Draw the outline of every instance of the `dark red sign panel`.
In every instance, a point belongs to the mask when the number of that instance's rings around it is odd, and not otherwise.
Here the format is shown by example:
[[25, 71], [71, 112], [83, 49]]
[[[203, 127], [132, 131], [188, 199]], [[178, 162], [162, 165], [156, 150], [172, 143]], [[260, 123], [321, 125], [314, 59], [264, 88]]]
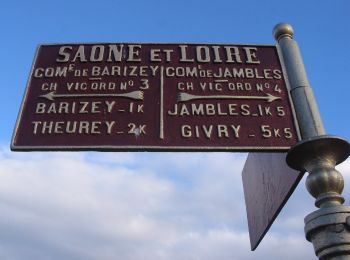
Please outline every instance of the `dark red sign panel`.
[[249, 231], [250, 241], [252, 250], [255, 250], [265, 235], [283, 207], [295, 189], [304, 174], [294, 170], [293, 170], [287, 166], [285, 153], [249, 153], [242, 174], [243, 185], [245, 198]]
[[39, 45], [30, 76], [12, 142], [12, 150], [249, 150], [286, 150], [297, 141], [297, 131], [281, 63], [276, 46], [201, 44], [154, 44], [122, 43]]

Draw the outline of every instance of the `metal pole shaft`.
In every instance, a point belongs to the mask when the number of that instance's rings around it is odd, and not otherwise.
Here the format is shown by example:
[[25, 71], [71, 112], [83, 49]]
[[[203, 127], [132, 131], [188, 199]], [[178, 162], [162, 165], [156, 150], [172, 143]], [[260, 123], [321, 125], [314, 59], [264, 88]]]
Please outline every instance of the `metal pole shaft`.
[[296, 111], [297, 118], [299, 123], [301, 133], [303, 140], [316, 136], [325, 134], [324, 128], [318, 108], [311, 88], [307, 76], [297, 42], [293, 40], [294, 30], [289, 24], [279, 24], [274, 29], [273, 35], [278, 42], [278, 46], [280, 47], [284, 61], [291, 89], [290, 90], [291, 95]]
[[290, 91], [300, 129], [302, 140], [288, 152], [287, 158], [287, 162], [290, 167], [297, 170], [309, 172], [306, 182], [306, 186], [310, 194], [316, 198], [315, 206], [321, 208], [305, 217], [305, 230], [306, 238], [313, 243], [316, 255], [323, 260], [330, 259], [335, 260], [350, 259], [350, 207], [346, 206], [342, 206], [344, 199], [341, 194], [344, 186], [344, 182], [341, 173], [336, 170], [335, 166], [345, 160], [350, 154], [350, 144], [345, 140], [338, 137], [325, 135], [325, 132], [321, 118], [312, 90], [309, 83], [297, 43], [293, 40], [294, 32], [292, 27], [288, 24], [279, 24], [275, 26], [273, 33], [276, 40], [281, 51], [290, 85]]

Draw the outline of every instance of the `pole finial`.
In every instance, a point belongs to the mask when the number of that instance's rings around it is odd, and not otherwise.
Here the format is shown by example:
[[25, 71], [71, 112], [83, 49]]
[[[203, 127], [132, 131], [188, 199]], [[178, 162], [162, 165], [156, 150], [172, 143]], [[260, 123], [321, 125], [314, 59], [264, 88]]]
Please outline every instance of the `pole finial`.
[[294, 32], [293, 28], [290, 24], [286, 23], [280, 23], [276, 25], [273, 30], [273, 35], [276, 40], [277, 41], [278, 41], [283, 37], [288, 37], [293, 38], [294, 34]]

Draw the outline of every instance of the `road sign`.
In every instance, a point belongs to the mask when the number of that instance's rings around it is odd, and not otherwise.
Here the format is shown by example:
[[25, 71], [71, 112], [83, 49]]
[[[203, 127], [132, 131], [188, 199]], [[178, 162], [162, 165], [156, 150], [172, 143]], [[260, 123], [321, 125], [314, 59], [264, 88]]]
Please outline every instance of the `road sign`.
[[297, 142], [298, 136], [294, 115], [283, 71], [283, 66], [276, 46], [254, 45], [186, 44], [99, 43], [94, 44], [39, 45], [36, 55], [12, 141], [12, 150], [212, 150], [221, 151], [286, 150]]
[[243, 185], [246, 205], [248, 223], [251, 246], [251, 250], [255, 250], [269, 229], [272, 224], [302, 178], [303, 174], [288, 167], [286, 163], [286, 153], [249, 153], [242, 174]]

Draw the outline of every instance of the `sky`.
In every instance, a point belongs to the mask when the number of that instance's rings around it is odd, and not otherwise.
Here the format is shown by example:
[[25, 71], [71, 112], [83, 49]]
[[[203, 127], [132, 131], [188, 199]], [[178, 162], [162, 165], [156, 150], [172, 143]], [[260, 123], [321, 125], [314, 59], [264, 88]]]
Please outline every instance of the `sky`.
[[[8, 149], [37, 45], [47, 43], [102, 42], [161, 42], [275, 44], [272, 34], [273, 27], [280, 22], [287, 22], [293, 25], [296, 39], [300, 46], [308, 76], [318, 103], [327, 133], [350, 139], [349, 103], [350, 89], [347, 78], [350, 72], [350, 37], [348, 33], [350, 2], [346, 0], [330, 1], [274, 1], [206, 1], [179, 0], [175, 1], [121, 1], [115, 0], [11, 1], [3, 1], [0, 11], [1, 36], [0, 47], [0, 112], [0, 259], [18, 260], [23, 259], [180, 259], [198, 260], [221, 259], [241, 260], [266, 259], [316, 259], [311, 244], [305, 240], [303, 218], [314, 210], [314, 200], [306, 191], [303, 179], [256, 251], [251, 253], [241, 177], [241, 173], [247, 153], [169, 153], [131, 152], [127, 153], [67, 152], [12, 152]], [[350, 160], [338, 166], [345, 179], [344, 198], [350, 198]]]

